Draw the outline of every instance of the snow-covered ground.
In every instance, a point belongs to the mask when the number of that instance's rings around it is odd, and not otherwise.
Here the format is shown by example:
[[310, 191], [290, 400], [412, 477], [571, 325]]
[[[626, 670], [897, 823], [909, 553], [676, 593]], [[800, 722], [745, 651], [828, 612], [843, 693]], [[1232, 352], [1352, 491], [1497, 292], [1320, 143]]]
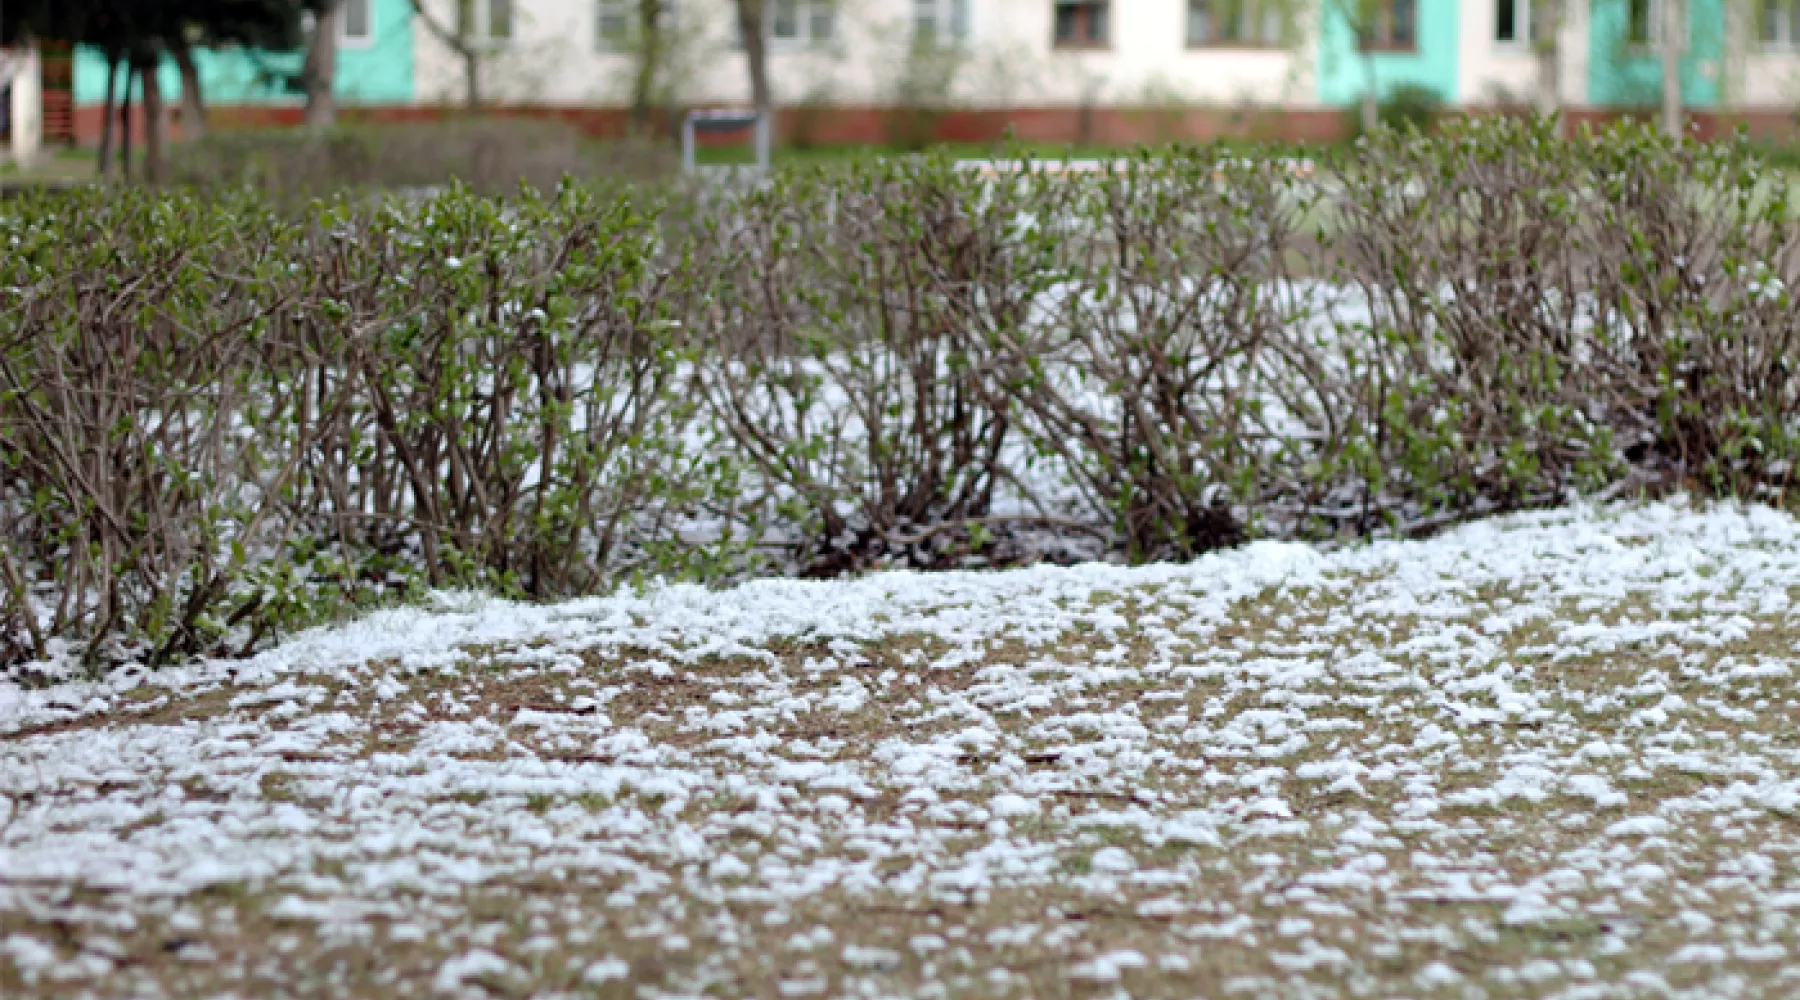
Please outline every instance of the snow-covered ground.
[[1182, 566], [1041, 568], [989, 574], [883, 575], [847, 582], [762, 581], [722, 593], [681, 586], [537, 609], [463, 596], [302, 636], [256, 659], [28, 690], [0, 684], [0, 995], [986, 996], [1788, 996], [1800, 991], [1800, 745], [1794, 678], [1800, 639], [1800, 522], [1770, 510], [1663, 505], [1566, 511], [1473, 524], [1433, 540], [1330, 551], [1265, 542]]

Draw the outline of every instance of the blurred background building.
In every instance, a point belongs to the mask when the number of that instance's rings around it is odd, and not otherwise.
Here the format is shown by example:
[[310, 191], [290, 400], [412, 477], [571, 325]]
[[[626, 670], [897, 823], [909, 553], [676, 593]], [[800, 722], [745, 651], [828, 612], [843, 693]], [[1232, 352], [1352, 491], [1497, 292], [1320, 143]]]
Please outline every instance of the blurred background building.
[[[1367, 95], [1442, 110], [1557, 109], [1578, 120], [1656, 107], [1662, 88], [1663, 0], [762, 0], [768, 86], [786, 142], [891, 142], [899, 120], [923, 139], [986, 141], [1007, 133], [1041, 141], [1101, 143], [1236, 136], [1294, 141], [1341, 138]], [[550, 114], [606, 135], [647, 117], [664, 130], [680, 108], [746, 105], [754, 98], [736, 0], [336, 0], [333, 90], [342, 115], [376, 120], [430, 118], [477, 103], [490, 112]], [[1792, 133], [1800, 97], [1800, 0], [1684, 0], [1687, 26], [1678, 57], [1683, 102], [1705, 128], [1745, 123], [1760, 132]], [[6, 49], [7, 143], [96, 142], [100, 132], [110, 66], [98, 50], [43, 39]], [[210, 119], [221, 127], [302, 121], [304, 51], [228, 45], [196, 49], [193, 60]], [[158, 72], [173, 135], [181, 135], [183, 76], [168, 58]]]

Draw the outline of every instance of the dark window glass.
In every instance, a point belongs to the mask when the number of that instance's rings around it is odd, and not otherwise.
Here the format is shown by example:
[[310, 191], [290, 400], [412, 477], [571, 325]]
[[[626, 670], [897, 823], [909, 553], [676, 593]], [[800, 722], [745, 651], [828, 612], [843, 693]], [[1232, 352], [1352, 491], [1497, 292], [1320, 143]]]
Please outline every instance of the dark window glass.
[[1054, 9], [1054, 40], [1056, 44], [1078, 46], [1104, 44], [1107, 40], [1107, 19], [1109, 3], [1104, 0], [1058, 0]]
[[1644, 44], [1650, 42], [1652, 37], [1652, 0], [1629, 0], [1628, 11], [1627, 40], [1633, 43]]
[[1495, 36], [1496, 40], [1502, 42], [1515, 42], [1519, 40], [1518, 21], [1518, 11], [1515, 0], [1498, 0], [1496, 7], [1497, 18]]
[[1397, 47], [1412, 47], [1416, 42], [1416, 0], [1392, 0], [1392, 29], [1390, 43]]

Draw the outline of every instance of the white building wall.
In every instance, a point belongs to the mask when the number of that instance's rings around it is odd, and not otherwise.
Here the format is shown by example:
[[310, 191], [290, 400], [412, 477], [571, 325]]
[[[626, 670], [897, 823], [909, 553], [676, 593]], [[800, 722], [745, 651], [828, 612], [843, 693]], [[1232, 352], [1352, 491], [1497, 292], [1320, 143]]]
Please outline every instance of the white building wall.
[[1751, 109], [1770, 109], [1793, 108], [1800, 104], [1800, 50], [1756, 48], [1745, 57], [1739, 84], [1729, 96], [1733, 106]]
[[[973, 0], [972, 37], [950, 73], [949, 104], [965, 107], [1051, 107], [1191, 104], [1196, 106], [1317, 105], [1309, 45], [1270, 49], [1188, 48], [1185, 35], [1187, 0], [1113, 0], [1111, 45], [1101, 50], [1069, 51], [1053, 49], [1051, 0]], [[603, 50], [598, 41], [597, 0], [514, 0], [514, 38], [481, 59], [485, 100], [555, 106], [620, 106], [628, 102], [633, 68], [630, 56]], [[774, 42], [771, 47], [771, 83], [780, 104], [885, 105], [895, 103], [910, 51], [912, 0], [840, 0], [836, 36], [829, 44], [802, 46]], [[732, 44], [733, 0], [679, 0], [675, 86], [678, 101], [689, 104], [741, 104], [750, 99], [744, 54]], [[458, 103], [463, 95], [463, 62], [423, 24], [416, 24], [417, 93], [424, 102]], [[423, 0], [438, 24], [451, 24], [456, 0]]]
[[1459, 27], [1458, 82], [1455, 103], [1469, 106], [1528, 106], [1537, 104], [1539, 86], [1537, 62], [1528, 42], [1500, 42], [1496, 40], [1496, 0], [1463, 0]]
[[1725, 60], [1723, 87], [1727, 108], [1735, 110], [1764, 111], [1790, 109], [1800, 106], [1800, 45], [1769, 45], [1759, 40], [1759, 19], [1757, 9], [1741, 3], [1728, 3], [1725, 9], [1728, 53]]
[[[968, 96], [977, 103], [1065, 106], [1093, 103], [1123, 106], [1181, 103], [1219, 107], [1250, 105], [1316, 106], [1317, 89], [1311, 57], [1316, 45], [1309, 41], [1283, 48], [1191, 47], [1186, 40], [1187, 0], [1114, 0], [1111, 46], [1099, 51], [1059, 51], [1052, 48], [1052, 4], [1046, 0], [975, 0], [985, 11], [985, 33], [978, 31], [976, 42], [987, 60], [1026, 70], [1010, 88], [990, 79], [973, 88]], [[885, 0], [889, 5], [906, 7], [907, 0]]]
[[[1462, 0], [1459, 35], [1457, 104], [1470, 107], [1518, 106], [1537, 107], [1543, 101], [1538, 57], [1529, 41], [1501, 42], [1497, 40], [1497, 0]], [[1582, 0], [1564, 0], [1565, 12], [1557, 32], [1558, 106], [1579, 107], [1586, 103], [1588, 63], [1588, 4]]]

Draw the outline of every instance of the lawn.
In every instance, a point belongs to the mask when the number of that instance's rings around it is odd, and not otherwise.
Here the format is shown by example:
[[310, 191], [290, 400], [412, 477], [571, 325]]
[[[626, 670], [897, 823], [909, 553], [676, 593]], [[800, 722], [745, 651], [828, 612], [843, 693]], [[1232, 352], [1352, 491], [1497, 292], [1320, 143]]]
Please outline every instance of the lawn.
[[[1130, 156], [1145, 150], [1144, 146], [1089, 143], [1001, 142], [988, 143], [938, 143], [923, 149], [917, 149], [880, 145], [781, 145], [772, 152], [774, 166], [812, 166], [907, 155], [941, 155], [954, 160], [972, 160], [1005, 159], [1025, 156], [1053, 160], [1067, 159], [1086, 160], [1113, 159]], [[755, 162], [753, 149], [747, 141], [702, 145], [696, 149], [696, 160], [702, 165], [741, 165]], [[1246, 141], [1226, 141], [1225, 146], [1242, 149], [1247, 155], [1299, 155], [1306, 147], [1288, 148], [1274, 144]], [[1332, 147], [1319, 146], [1320, 152]]]
[[1800, 744], [1792, 665], [1800, 648], [1800, 521], [1768, 510], [1675, 503], [1554, 512], [1472, 524], [1431, 540], [1320, 549], [1264, 542], [1183, 565], [1040, 567], [993, 573], [881, 574], [846, 582], [761, 581], [722, 592], [678, 586], [538, 608], [460, 596], [300, 636], [254, 659], [28, 689], [0, 686], [0, 994], [10, 996], [266, 994], [540, 996], [1768, 996], [1793, 994], [1800, 883]]
[[44, 151], [28, 168], [9, 160], [0, 160], [0, 194], [42, 186], [66, 186], [93, 180], [96, 168], [96, 161], [91, 151], [55, 148]]

